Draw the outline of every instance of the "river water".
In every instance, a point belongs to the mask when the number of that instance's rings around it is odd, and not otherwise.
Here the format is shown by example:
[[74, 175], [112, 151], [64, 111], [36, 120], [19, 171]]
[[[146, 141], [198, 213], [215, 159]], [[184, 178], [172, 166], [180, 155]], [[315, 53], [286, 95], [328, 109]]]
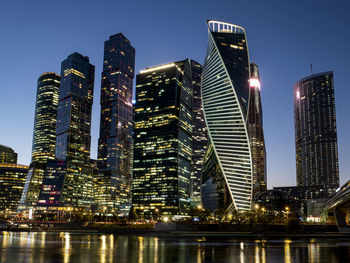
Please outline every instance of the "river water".
[[69, 263], [81, 262], [86, 263], [90, 262], [147, 263], [159, 263], [178, 262], [182, 263], [193, 262], [197, 263], [212, 262], [265, 262], [269, 263], [280, 262], [308, 262], [312, 263], [325, 262], [350, 262], [350, 238], [334, 239], [291, 239], [287, 238], [281, 239], [257, 239], [253, 238], [247, 239], [223, 237], [161, 237], [148, 236], [87, 233], [75, 233], [63, 232], [59, 233], [49, 232], [0, 232], [0, 263], [19, 263], [23, 262], [44, 263], [58, 262]]

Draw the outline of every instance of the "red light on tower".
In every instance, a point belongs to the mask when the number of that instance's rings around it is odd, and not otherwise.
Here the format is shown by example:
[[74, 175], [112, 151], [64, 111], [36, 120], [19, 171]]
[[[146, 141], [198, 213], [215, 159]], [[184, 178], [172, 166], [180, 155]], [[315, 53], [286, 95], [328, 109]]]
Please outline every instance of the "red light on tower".
[[252, 88], [258, 88], [260, 91], [261, 85], [259, 79], [255, 78], [251, 78], [249, 81], [251, 89]]

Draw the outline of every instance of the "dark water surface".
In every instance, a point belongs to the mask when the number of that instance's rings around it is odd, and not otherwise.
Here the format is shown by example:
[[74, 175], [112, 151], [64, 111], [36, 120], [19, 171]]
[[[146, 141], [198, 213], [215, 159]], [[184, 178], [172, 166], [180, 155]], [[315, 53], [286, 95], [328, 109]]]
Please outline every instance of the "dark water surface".
[[280, 262], [308, 262], [312, 263], [323, 262], [350, 262], [350, 238], [334, 239], [257, 239], [253, 238], [247, 239], [223, 237], [208, 237], [204, 238], [190, 237], [138, 236], [110, 234], [84, 233], [73, 233], [63, 232], [59, 233], [47, 232], [0, 232], [0, 263], [10, 263], [31, 262], [36, 263], [67, 262], [94, 262], [143, 263], [194, 262], [198, 263], [205, 262], [265, 262], [269, 263]]

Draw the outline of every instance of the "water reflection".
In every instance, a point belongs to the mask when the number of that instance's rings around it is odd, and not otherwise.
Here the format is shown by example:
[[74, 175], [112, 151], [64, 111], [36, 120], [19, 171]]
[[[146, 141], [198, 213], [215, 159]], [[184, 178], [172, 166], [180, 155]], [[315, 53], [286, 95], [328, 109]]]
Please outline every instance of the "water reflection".
[[154, 263], [158, 263], [158, 244], [159, 240], [158, 237], [155, 237], [154, 240]]
[[103, 235], [100, 237], [101, 241], [100, 256], [100, 262], [102, 263], [106, 263], [106, 235]]
[[198, 263], [215, 262], [256, 262], [260, 263], [273, 262], [305, 262], [314, 263], [322, 261], [327, 262], [349, 262], [350, 254], [350, 239], [337, 240], [307, 239], [272, 239], [268, 240], [262, 239], [257, 240], [232, 238], [215, 238], [169, 237], [136, 236], [92, 233], [88, 234], [63, 232], [59, 233], [47, 232], [34, 233], [26, 232], [0, 232], [0, 262], [37, 262], [41, 263], [60, 262], [66, 263], [71, 262], [94, 262], [109, 263], [113, 262], [124, 263], [143, 263], [194, 262]]
[[285, 239], [284, 251], [284, 255], [285, 259], [284, 262], [287, 263], [291, 263], [290, 247], [290, 243], [291, 243], [293, 242], [289, 239]]
[[242, 242], [240, 242], [240, 262], [243, 263], [245, 262], [244, 247], [244, 243]]
[[63, 249], [62, 247], [63, 253], [63, 262], [65, 263], [69, 263], [70, 261], [70, 250], [71, 248], [70, 233], [66, 232], [65, 233], [61, 232], [60, 235], [62, 237], [64, 245]]
[[312, 243], [308, 245], [308, 253], [310, 254], [309, 261], [311, 263], [315, 263], [320, 262], [320, 245], [318, 244], [314, 244], [312, 241]]

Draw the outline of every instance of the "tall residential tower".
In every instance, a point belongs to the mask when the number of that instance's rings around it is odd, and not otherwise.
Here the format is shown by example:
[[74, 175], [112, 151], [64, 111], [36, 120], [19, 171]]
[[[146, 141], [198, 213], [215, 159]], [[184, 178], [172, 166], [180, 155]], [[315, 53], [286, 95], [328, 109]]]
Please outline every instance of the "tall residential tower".
[[115, 211], [128, 210], [130, 205], [131, 169], [131, 154], [133, 111], [132, 103], [135, 55], [135, 49], [131, 46], [130, 42], [123, 34], [119, 33], [110, 37], [104, 44], [104, 58], [101, 88], [101, 102], [100, 135], [98, 143], [98, 173], [95, 179], [96, 188], [95, 193], [96, 203], [101, 207], [105, 207], [110, 211]]
[[67, 57], [62, 63], [61, 70], [61, 78], [57, 116], [55, 157], [57, 161], [48, 165], [39, 197], [38, 205], [48, 207], [52, 210], [56, 207], [69, 207], [89, 209], [93, 201], [92, 178], [92, 170], [90, 166], [90, 145], [91, 115], [93, 99], [94, 75], [95, 67], [89, 63], [89, 58], [80, 54], [75, 52]]
[[332, 194], [339, 186], [339, 178], [338, 155], [334, 89], [333, 71], [316, 74], [303, 78], [294, 85], [294, 115], [295, 127], [296, 161], [297, 185], [310, 187], [312, 193], [306, 195], [312, 198], [326, 197]]
[[134, 124], [134, 154], [132, 186], [132, 203], [137, 213], [146, 218], [157, 217], [161, 215], [187, 215], [190, 203], [190, 184], [192, 165], [192, 137], [193, 133], [192, 118], [192, 65], [191, 60], [187, 59], [182, 61], [145, 69], [137, 75], [136, 88], [136, 98]]
[[210, 142], [204, 161], [202, 184], [202, 202], [204, 207], [211, 210], [222, 209], [228, 210], [249, 211], [251, 207], [253, 178], [252, 173], [252, 163], [250, 143], [247, 124], [250, 86], [249, 88], [250, 68], [247, 40], [244, 28], [233, 24], [210, 20], [207, 21], [209, 34], [208, 47], [202, 74], [202, 98], [204, 114]]
[[266, 190], [267, 190], [266, 161], [266, 153], [264, 136], [263, 127], [263, 120], [261, 100], [260, 91], [260, 87], [261, 87], [259, 74], [258, 67], [254, 62], [250, 66], [250, 78], [249, 82], [250, 90], [249, 104], [248, 117], [248, 132], [250, 140], [252, 159], [253, 183], [253, 197]]
[[47, 162], [55, 159], [56, 127], [57, 111], [59, 96], [60, 76], [57, 74], [52, 72], [48, 72], [41, 75], [38, 79], [36, 98], [34, 125], [32, 151], [32, 161], [28, 173], [18, 209], [23, 210], [29, 209], [35, 207], [37, 203]]
[[53, 160], [55, 157], [56, 129], [57, 111], [59, 96], [60, 76], [57, 74], [52, 72], [48, 72], [41, 75], [38, 80], [38, 85], [37, 89], [35, 113], [33, 138], [32, 153], [32, 161], [45, 162], [48, 160]]
[[206, 125], [204, 119], [202, 102], [201, 95], [201, 80], [202, 66], [198, 63], [192, 60], [191, 63], [192, 80], [193, 94], [192, 118], [193, 120], [193, 145], [192, 152], [193, 150], [192, 163], [193, 167], [191, 177], [191, 206], [197, 206], [201, 204], [201, 183], [203, 162], [208, 142]]

